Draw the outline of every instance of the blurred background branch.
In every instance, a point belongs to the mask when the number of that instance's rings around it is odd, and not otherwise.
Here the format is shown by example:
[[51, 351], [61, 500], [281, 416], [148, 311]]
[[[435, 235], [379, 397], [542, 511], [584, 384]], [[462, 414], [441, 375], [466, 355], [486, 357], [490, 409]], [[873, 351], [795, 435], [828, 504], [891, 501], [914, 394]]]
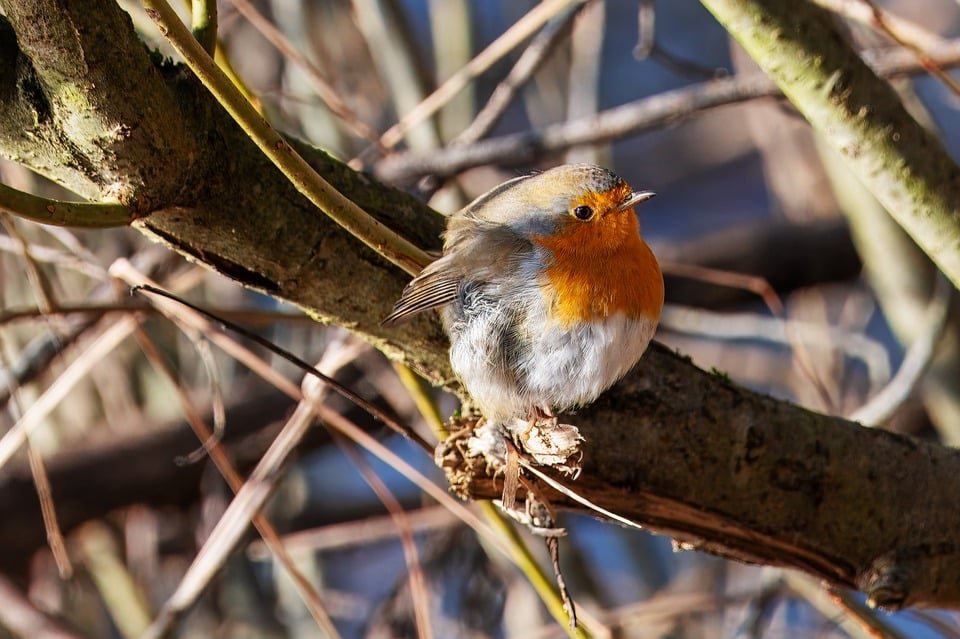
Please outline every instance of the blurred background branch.
[[[936, 442], [955, 443], [960, 416], [957, 296], [934, 294], [937, 268], [842, 157], [835, 128], [808, 125], [779, 93], [792, 79], [766, 76], [697, 2], [368, 0], [196, 2], [176, 7], [238, 89], [314, 170], [377, 221], [427, 251], [436, 251], [446, 214], [508, 177], [565, 161], [599, 161], [660, 196], [641, 212], [642, 229], [666, 267], [668, 307], [655, 347], [621, 387], [572, 419], [588, 433], [587, 472], [555, 497], [570, 535], [560, 543], [563, 573], [592, 636], [956, 636], [955, 613], [909, 611], [880, 617], [853, 588], [892, 608], [917, 602], [955, 606], [957, 455]], [[389, 331], [378, 325], [408, 278], [314, 209], [195, 79], [136, 2], [0, 2], [0, 173], [0, 183], [49, 201], [107, 203], [137, 219], [132, 228], [71, 231], [8, 218], [0, 237], [2, 456], [13, 455], [0, 474], [0, 572], [14, 580], [7, 597], [28, 623], [0, 614], [0, 626], [96, 636], [136, 633], [184, 583], [194, 556], [219, 556], [188, 597], [174, 634], [315, 637], [323, 608], [342, 637], [561, 636], [535, 589], [507, 557], [520, 557], [517, 530], [512, 543], [447, 519], [421, 520], [437, 502], [486, 531], [477, 513], [451, 501], [434, 463], [339, 397], [324, 398], [324, 415], [378, 452], [344, 455], [322, 428], [310, 428], [270, 479], [262, 514], [277, 530], [279, 554], [228, 552], [252, 542], [251, 515], [240, 517], [228, 543], [210, 533], [232, 506], [230, 485], [213, 472], [203, 445], [187, 427], [209, 421], [223, 427], [222, 452], [243, 475], [260, 462], [294, 404], [273, 386], [289, 388], [299, 373], [271, 356], [261, 382], [231, 354], [211, 348], [216, 331], [188, 336], [128, 298], [106, 270], [118, 257], [196, 303], [225, 310], [311, 362], [326, 353], [345, 362], [337, 378], [434, 441], [419, 407], [436, 399], [443, 417], [456, 411], [456, 396], [402, 382], [383, 353], [455, 394], [442, 333], [432, 317]], [[960, 7], [951, 1], [819, 2], [796, 5], [785, 35], [819, 15], [799, 62], [826, 51], [842, 72], [820, 86], [871, 91], [869, 117], [895, 136], [960, 148], [950, 71], [960, 60]], [[597, 523], [570, 500], [570, 490], [675, 538], [678, 546], [810, 571], [840, 588], [829, 593], [789, 572], [717, 560], [704, 553], [674, 553], [663, 537]], [[844, 422], [886, 389], [896, 390], [873, 431]], [[55, 557], [48, 549], [38, 492], [67, 540]], [[543, 575], [542, 542], [527, 538], [526, 575]], [[503, 488], [481, 474], [468, 489], [491, 499]], [[337, 159], [361, 156], [384, 184]], [[151, 357], [118, 332], [136, 324]], [[367, 482], [374, 472], [380, 498], [392, 493], [393, 522]], [[764, 69], [783, 52], [749, 49]], [[160, 356], [177, 372], [175, 386], [153, 365]], [[62, 582], [57, 566], [65, 553], [77, 576]], [[27, 429], [33, 457], [13, 451]], [[30, 418], [25, 425], [9, 399], [13, 390]], [[290, 320], [303, 310], [331, 327]], [[928, 441], [894, 437], [878, 428], [910, 433]], [[927, 132], [902, 119], [901, 103]], [[668, 349], [689, 353], [706, 374]]]

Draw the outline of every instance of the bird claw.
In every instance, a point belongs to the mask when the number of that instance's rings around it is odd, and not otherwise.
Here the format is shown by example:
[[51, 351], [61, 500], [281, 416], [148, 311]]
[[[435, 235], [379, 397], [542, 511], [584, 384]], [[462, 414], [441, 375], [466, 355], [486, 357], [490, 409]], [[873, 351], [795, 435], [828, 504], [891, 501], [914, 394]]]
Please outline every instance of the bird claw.
[[574, 425], [560, 423], [554, 416], [538, 416], [529, 420], [517, 418], [503, 425], [482, 418], [466, 441], [466, 454], [471, 457], [482, 457], [492, 469], [503, 469], [507, 463], [507, 444], [504, 433], [509, 433], [521, 451], [527, 453], [537, 464], [560, 471], [568, 476], [577, 477], [582, 469], [582, 454], [581, 443], [585, 440]]
[[555, 469], [569, 476], [576, 478], [582, 470], [582, 454], [581, 443], [585, 440], [574, 425], [560, 423], [555, 416], [537, 418], [529, 421], [516, 419], [509, 427], [521, 449], [526, 452], [540, 465]]
[[466, 453], [472, 457], [482, 457], [491, 468], [502, 469], [507, 463], [507, 447], [503, 432], [497, 423], [486, 419], [481, 419], [470, 436], [466, 439]]
[[[553, 416], [538, 415], [529, 420], [514, 419], [507, 423], [492, 421], [482, 418], [474, 424], [470, 419], [454, 420], [451, 424], [451, 434], [435, 448], [435, 462], [446, 474], [452, 490], [457, 494], [466, 497], [475, 476], [495, 476], [501, 473], [504, 478], [503, 506], [509, 513], [517, 509], [513, 507], [522, 474], [521, 456], [540, 466], [558, 471], [575, 480], [581, 472], [583, 455], [580, 444], [584, 440], [575, 426], [561, 423]], [[547, 532], [552, 527], [530, 524], [535, 528], [542, 528]]]
[[557, 526], [554, 516], [549, 506], [541, 501], [531, 492], [527, 492], [523, 506], [506, 507], [500, 500], [493, 501], [503, 512], [519, 523], [526, 526], [534, 534], [545, 537], [558, 537], [566, 535], [566, 529]]

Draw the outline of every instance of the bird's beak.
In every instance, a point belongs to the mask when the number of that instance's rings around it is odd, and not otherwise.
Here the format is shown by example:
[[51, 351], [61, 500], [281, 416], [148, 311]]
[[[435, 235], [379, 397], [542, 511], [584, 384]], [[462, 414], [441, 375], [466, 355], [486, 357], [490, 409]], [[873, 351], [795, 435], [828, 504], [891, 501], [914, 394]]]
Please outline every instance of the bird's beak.
[[615, 210], [620, 211], [626, 210], [651, 199], [657, 194], [651, 191], [638, 191], [636, 192], [632, 192], [630, 196]]

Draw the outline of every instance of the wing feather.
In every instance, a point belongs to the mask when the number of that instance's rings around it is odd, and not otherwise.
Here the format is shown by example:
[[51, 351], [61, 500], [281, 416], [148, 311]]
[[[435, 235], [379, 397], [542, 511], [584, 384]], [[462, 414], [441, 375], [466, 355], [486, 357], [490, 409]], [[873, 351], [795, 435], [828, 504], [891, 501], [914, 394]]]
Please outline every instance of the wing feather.
[[463, 279], [455, 273], [443, 268], [445, 259], [440, 259], [408, 284], [400, 298], [395, 304], [391, 313], [380, 323], [385, 326], [395, 325], [406, 321], [414, 315], [427, 310], [444, 306], [456, 300]]
[[498, 195], [527, 177], [512, 180], [483, 196], [450, 219], [445, 237], [444, 256], [431, 264], [407, 285], [391, 312], [381, 323], [385, 326], [396, 325], [419, 313], [455, 302], [466, 280], [496, 281], [517, 269], [517, 256], [528, 254], [531, 248], [530, 241], [520, 236], [507, 225], [479, 218], [474, 215], [478, 206], [484, 205], [486, 198]]

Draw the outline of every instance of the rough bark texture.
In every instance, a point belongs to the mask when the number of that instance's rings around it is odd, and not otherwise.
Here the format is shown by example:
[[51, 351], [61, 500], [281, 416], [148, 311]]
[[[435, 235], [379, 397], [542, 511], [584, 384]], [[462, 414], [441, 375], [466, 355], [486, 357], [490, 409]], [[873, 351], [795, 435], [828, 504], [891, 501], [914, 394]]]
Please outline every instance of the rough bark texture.
[[[876, 603], [890, 607], [917, 604], [957, 607], [960, 602], [960, 545], [955, 535], [960, 522], [954, 499], [960, 487], [960, 451], [853, 424], [742, 389], [720, 376], [702, 371], [663, 347], [655, 344], [642, 360], [638, 370], [588, 408], [564, 420], [578, 425], [586, 440], [584, 473], [568, 486], [596, 504], [697, 548], [746, 561], [800, 568], [833, 583], [866, 591]], [[449, 460], [451, 481], [461, 494], [476, 498], [500, 498], [503, 476], [491, 478], [482, 464]], [[551, 501], [582, 511], [584, 507], [545, 487]]]
[[[151, 56], [138, 42], [129, 20], [114, 3], [88, 0], [2, 0], [6, 20], [0, 18], [0, 116], [0, 151], [90, 198], [117, 196], [147, 214], [136, 225], [181, 253], [240, 282], [298, 304], [321, 320], [350, 328], [392, 357], [409, 363], [435, 383], [455, 387], [447, 364], [445, 340], [436, 320], [427, 316], [396, 330], [378, 326], [408, 278], [348, 237], [295, 192], [188, 74]], [[739, 389], [722, 376], [706, 374], [681, 357], [655, 345], [632, 375], [588, 410], [570, 418], [587, 435], [586, 470], [574, 487], [597, 503], [703, 548], [743, 559], [799, 567], [840, 585], [864, 588], [880, 603], [892, 606], [915, 603], [960, 606], [960, 515], [953, 502], [960, 486], [960, 456], [953, 450], [865, 428]], [[436, 247], [442, 219], [417, 201], [352, 172], [319, 151], [299, 148], [327, 179], [372, 214], [425, 248]], [[496, 497], [496, 489], [477, 479], [473, 491], [476, 496]]]

